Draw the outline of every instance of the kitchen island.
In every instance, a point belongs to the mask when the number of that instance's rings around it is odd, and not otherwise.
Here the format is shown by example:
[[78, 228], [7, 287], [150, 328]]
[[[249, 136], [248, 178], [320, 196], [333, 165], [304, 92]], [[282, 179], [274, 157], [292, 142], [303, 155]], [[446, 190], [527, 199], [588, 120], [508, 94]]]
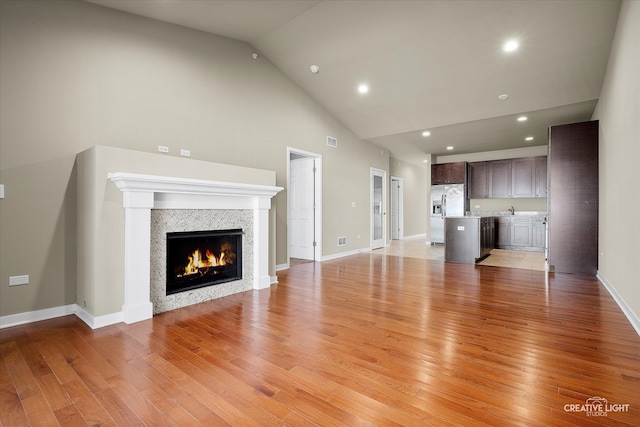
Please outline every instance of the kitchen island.
[[473, 264], [480, 261], [489, 255], [491, 250], [495, 247], [496, 232], [495, 223], [495, 217], [479, 216], [462, 216], [458, 217], [445, 217], [445, 261], [449, 262]]

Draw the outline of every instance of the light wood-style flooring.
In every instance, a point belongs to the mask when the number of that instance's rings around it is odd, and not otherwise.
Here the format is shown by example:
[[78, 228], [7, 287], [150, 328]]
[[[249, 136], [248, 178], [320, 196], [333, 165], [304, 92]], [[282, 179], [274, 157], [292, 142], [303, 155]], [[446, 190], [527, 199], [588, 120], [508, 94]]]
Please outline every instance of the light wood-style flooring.
[[[640, 424], [640, 338], [611, 297], [594, 277], [554, 274], [528, 270], [457, 264], [371, 252], [320, 263], [304, 263], [278, 273], [279, 283], [263, 291], [250, 291], [158, 315], [151, 320], [91, 330], [74, 315], [0, 330], [0, 425], [4, 426], [52, 425], [69, 426], [190, 426], [277, 426], [592, 426], [601, 425], [636, 426]], [[607, 399], [609, 404], [628, 405], [628, 409], [596, 417], [574, 410], [595, 396]]]

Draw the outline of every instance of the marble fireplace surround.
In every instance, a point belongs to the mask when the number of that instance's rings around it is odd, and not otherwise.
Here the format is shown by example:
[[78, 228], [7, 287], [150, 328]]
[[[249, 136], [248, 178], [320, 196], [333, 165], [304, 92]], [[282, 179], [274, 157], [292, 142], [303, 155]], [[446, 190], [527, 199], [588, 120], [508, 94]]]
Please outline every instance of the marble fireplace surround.
[[[253, 270], [251, 275], [252, 289], [263, 289], [270, 286], [269, 263], [269, 212], [272, 199], [283, 187], [169, 177], [120, 172], [108, 173], [108, 177], [122, 192], [123, 206], [125, 210], [124, 263], [124, 303], [122, 309], [123, 321], [128, 324], [148, 319], [153, 316], [153, 306], [150, 300], [151, 289], [150, 267], [151, 251], [151, 209], [247, 209], [253, 211]], [[140, 259], [149, 260], [141, 264]]]

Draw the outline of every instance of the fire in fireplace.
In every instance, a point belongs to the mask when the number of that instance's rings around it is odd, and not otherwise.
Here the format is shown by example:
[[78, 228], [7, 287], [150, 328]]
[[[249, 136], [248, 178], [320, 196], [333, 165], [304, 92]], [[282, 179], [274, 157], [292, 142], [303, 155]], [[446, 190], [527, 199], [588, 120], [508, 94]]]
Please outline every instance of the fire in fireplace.
[[166, 294], [169, 295], [194, 289], [242, 279], [242, 230], [235, 229], [233, 230], [223, 230], [167, 233], [167, 269]]

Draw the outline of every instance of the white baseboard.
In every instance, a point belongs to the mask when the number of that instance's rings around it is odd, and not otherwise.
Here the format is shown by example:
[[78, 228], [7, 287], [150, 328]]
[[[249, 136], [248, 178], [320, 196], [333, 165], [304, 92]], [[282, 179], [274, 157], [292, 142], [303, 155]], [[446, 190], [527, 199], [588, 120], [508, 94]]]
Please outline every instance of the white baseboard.
[[276, 284], [280, 283], [278, 281], [278, 277], [276, 276], [270, 276], [270, 283], [271, 285]]
[[0, 329], [16, 326], [20, 325], [64, 316], [75, 313], [78, 306], [75, 304], [70, 304], [68, 305], [62, 306], [39, 310], [0, 317]]
[[365, 252], [370, 252], [372, 248], [367, 248], [357, 249], [355, 250], [342, 252], [335, 254], [324, 256], [322, 257], [322, 261], [326, 261], [340, 258], [349, 256], [354, 255]]
[[115, 324], [123, 322], [124, 317], [123, 312], [119, 312], [111, 313], [106, 315], [98, 316], [94, 316], [89, 313], [78, 305], [76, 310], [75, 315], [86, 323], [90, 327], [93, 329], [96, 329]]
[[426, 239], [426, 233], [421, 233], [423, 234], [419, 234], [408, 236], [404, 236], [402, 240], [420, 239], [421, 238]]
[[90, 314], [85, 310], [76, 304], [69, 304], [69, 305], [11, 315], [0, 317], [0, 329], [6, 328], [39, 321], [47, 320], [72, 314], [74, 314], [93, 329], [99, 328], [122, 322], [123, 318], [122, 312], [117, 312], [102, 316], [94, 316]]
[[284, 263], [286, 264], [282, 264], [276, 265], [276, 271], [279, 271], [289, 269], [290, 267], [288, 263]]
[[636, 313], [629, 307], [622, 297], [618, 294], [616, 290], [610, 282], [598, 271], [596, 276], [606, 289], [623, 312], [639, 336], [640, 336], [640, 319]]

